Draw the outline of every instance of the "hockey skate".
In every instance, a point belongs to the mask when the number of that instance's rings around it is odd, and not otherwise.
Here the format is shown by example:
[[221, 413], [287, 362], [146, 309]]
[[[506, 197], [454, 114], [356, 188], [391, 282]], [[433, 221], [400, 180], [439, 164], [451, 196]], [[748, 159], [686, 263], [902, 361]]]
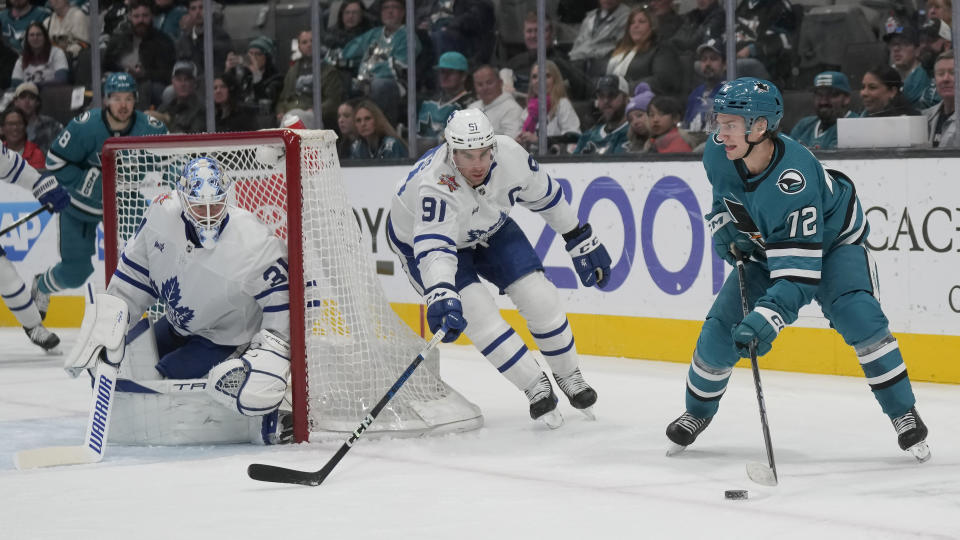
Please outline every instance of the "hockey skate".
[[579, 410], [591, 420], [597, 420], [593, 410], [593, 406], [597, 399], [597, 392], [585, 382], [579, 368], [578, 368], [564, 378], [554, 372], [554, 376], [560, 388], [564, 393], [573, 407]]
[[556, 408], [558, 399], [553, 389], [549, 379], [545, 373], [541, 373], [540, 378], [524, 391], [530, 403], [529, 411], [532, 419], [544, 422], [549, 428], [554, 429], [559, 428], [563, 423], [563, 417]]
[[49, 307], [50, 299], [50, 295], [45, 293], [40, 292], [38, 286], [41, 274], [36, 274], [33, 279], [31, 290], [31, 296], [38, 309], [42, 322], [45, 318]]
[[914, 407], [911, 407], [907, 412], [902, 415], [891, 420], [897, 432], [898, 438], [898, 443], [901, 449], [909, 452], [921, 463], [925, 462], [930, 459], [931, 455], [930, 449], [925, 440], [928, 433], [928, 430]]
[[673, 443], [667, 451], [666, 455], [671, 456], [680, 453], [688, 446], [694, 442], [698, 436], [712, 421], [712, 417], [706, 418], [699, 418], [685, 412], [681, 416], [669, 424], [666, 430], [666, 434], [669, 440]]
[[26, 334], [32, 342], [45, 350], [45, 351], [50, 352], [58, 346], [60, 342], [59, 336], [45, 328], [42, 324], [39, 324], [32, 328], [23, 327]]

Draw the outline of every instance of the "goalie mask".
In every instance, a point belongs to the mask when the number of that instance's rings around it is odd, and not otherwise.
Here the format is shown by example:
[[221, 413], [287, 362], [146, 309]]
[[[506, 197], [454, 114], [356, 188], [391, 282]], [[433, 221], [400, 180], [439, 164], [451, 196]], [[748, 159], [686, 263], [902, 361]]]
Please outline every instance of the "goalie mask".
[[485, 179], [495, 158], [496, 146], [494, 130], [492, 125], [484, 113], [477, 109], [465, 109], [452, 112], [448, 119], [444, 134], [449, 154], [449, 160], [472, 186], [476, 186], [482, 183]]
[[227, 214], [227, 194], [229, 186], [217, 161], [209, 157], [200, 157], [192, 160], [186, 164], [177, 184], [177, 190], [185, 217], [194, 228], [203, 248], [211, 248], [215, 246], [220, 234], [222, 224]]

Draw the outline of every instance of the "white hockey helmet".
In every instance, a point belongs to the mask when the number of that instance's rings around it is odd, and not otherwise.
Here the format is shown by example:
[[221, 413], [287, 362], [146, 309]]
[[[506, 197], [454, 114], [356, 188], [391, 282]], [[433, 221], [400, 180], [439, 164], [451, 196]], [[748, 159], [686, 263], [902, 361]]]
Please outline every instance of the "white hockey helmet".
[[448, 118], [444, 134], [448, 148], [452, 150], [461, 149], [476, 149], [489, 147], [495, 145], [494, 129], [486, 115], [478, 109], [465, 109], [454, 111]]
[[227, 200], [229, 184], [216, 160], [205, 156], [193, 159], [185, 165], [177, 184], [177, 190], [185, 215], [196, 231], [203, 248], [213, 248], [219, 237], [221, 225], [227, 214]]

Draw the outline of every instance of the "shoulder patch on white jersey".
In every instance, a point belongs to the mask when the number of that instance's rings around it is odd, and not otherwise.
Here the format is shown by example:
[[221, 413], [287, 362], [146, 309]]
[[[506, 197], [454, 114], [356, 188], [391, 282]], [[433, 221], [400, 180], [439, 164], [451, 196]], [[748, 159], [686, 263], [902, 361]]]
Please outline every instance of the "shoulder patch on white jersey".
[[800, 193], [806, 186], [806, 180], [800, 171], [793, 169], [786, 169], [779, 177], [777, 181], [777, 186], [784, 194], [793, 195]]
[[449, 189], [450, 192], [453, 192], [460, 188], [460, 186], [453, 175], [445, 174], [440, 174], [438, 184], [445, 186]]

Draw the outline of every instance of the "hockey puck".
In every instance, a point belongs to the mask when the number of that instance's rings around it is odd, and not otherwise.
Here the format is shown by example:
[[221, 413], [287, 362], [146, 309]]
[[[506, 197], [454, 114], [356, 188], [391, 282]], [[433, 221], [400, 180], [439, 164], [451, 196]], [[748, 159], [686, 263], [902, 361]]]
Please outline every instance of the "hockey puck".
[[748, 490], [726, 490], [724, 494], [725, 499], [732, 500], [744, 500], [748, 499]]

